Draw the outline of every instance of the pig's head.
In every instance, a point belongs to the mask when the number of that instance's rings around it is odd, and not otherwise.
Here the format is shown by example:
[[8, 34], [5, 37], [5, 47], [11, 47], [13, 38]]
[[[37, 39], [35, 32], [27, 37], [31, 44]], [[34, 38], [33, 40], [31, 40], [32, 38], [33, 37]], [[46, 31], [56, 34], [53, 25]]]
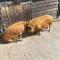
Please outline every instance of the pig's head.
[[33, 25], [28, 22], [26, 24], [26, 32], [31, 33], [35, 32], [34, 31], [34, 29]]

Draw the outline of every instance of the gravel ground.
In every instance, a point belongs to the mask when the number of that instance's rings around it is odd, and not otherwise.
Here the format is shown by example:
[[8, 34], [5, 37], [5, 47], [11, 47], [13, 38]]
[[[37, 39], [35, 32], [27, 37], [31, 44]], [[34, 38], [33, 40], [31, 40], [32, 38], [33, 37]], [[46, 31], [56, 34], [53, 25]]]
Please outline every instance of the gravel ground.
[[40, 37], [38, 34], [30, 36], [26, 36], [26, 37], [22, 39], [23, 40], [16, 43], [14, 43], [4, 44], [0, 43], [0, 60], [60, 60], [60, 21], [57, 22], [54, 22], [51, 28], [51, 31], [50, 32], [46, 31], [41, 32], [41, 33]]

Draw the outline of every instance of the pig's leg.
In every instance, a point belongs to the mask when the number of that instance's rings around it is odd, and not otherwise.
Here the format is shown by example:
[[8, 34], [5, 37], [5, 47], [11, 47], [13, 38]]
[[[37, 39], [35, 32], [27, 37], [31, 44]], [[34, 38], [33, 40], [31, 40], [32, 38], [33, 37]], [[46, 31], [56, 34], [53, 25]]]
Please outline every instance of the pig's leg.
[[18, 36], [18, 40], [21, 41], [22, 41], [22, 34], [21, 32]]
[[21, 34], [18, 38], [18, 41], [22, 41], [22, 36]]
[[22, 41], [22, 34], [20, 37], [20, 41]]
[[41, 34], [41, 33], [43, 30], [44, 29], [40, 29], [39, 34], [40, 36]]

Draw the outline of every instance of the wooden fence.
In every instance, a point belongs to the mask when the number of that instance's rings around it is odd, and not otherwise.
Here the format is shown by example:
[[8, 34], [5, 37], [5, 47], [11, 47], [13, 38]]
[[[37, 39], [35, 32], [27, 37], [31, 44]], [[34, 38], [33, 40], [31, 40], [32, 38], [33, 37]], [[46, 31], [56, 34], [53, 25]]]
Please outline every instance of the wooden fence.
[[56, 0], [42, 0], [38, 2], [32, 2], [22, 3], [15, 5], [14, 6], [11, 2], [10, 4], [8, 3], [0, 3], [0, 24], [3, 24], [5, 26], [6, 25], [7, 26], [13, 23], [18, 21], [25, 20], [27, 21], [31, 19], [31, 18], [35, 18], [35, 17], [44, 15], [48, 14], [54, 16], [55, 18], [57, 13], [58, 7], [58, 1]]
[[36, 18], [35, 17], [44, 15], [48, 14], [54, 16], [55, 18], [57, 13], [58, 7], [58, 0], [41, 0], [40, 2], [38, 1], [39, 2], [34, 2], [31, 4], [32, 6], [31, 5], [32, 9], [32, 18]]
[[32, 13], [31, 15], [31, 4], [29, 3], [23, 3], [15, 5], [11, 4], [1, 3], [0, 6], [0, 19], [1, 17], [0, 21], [2, 24], [7, 26], [15, 22], [23, 20], [27, 20], [26, 21], [31, 19], [32, 15], [31, 17]]

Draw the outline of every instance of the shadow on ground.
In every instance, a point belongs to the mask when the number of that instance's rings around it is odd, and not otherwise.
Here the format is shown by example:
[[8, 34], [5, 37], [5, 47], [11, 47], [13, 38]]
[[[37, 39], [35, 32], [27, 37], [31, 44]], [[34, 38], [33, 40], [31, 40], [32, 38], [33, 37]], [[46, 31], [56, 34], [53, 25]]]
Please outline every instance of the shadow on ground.
[[[27, 33], [27, 32], [23, 34], [22, 38], [30, 37], [32, 36], [39, 35], [37, 36], [41, 35], [39, 31], [38, 33]], [[0, 37], [0, 44], [9, 44], [4, 42], [3, 41]], [[16, 41], [11, 43], [15, 43], [21, 41], [22, 43], [22, 40], [18, 40]], [[44, 30], [40, 32], [46, 31], [48, 32], [48, 30]]]
[[39, 35], [39, 33], [24, 33], [22, 37], [23, 38], [29, 37], [32, 36]]
[[[28, 37], [36, 35], [39, 35], [36, 33], [37, 34], [28, 33], [24, 33], [22, 37], [22, 39]], [[2, 38], [0, 38], [0, 44], [9, 44], [7, 43], [3, 42]], [[11, 43], [16, 43], [20, 41], [22, 42], [22, 40], [18, 40], [14, 42]]]

